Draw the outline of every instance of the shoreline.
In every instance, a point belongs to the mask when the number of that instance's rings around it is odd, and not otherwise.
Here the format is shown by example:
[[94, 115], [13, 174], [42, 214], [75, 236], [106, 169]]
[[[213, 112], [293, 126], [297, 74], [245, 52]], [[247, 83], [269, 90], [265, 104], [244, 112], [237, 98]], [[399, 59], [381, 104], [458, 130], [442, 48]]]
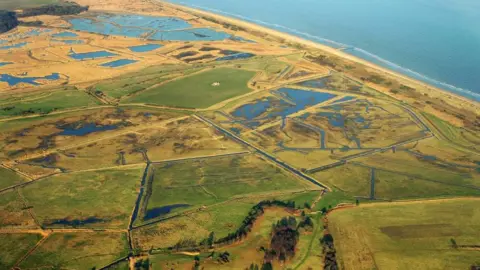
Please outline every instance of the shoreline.
[[347, 53], [329, 46], [310, 40], [263, 26], [236, 18], [186, 6], [160, 0], [153, 0], [153, 1], [187, 12], [212, 17], [221, 21], [233, 24], [256, 31], [262, 32], [273, 36], [314, 48], [319, 49], [337, 57], [345, 59], [350, 61], [355, 62], [382, 73], [408, 81], [408, 82], [423, 86], [445, 96], [449, 99], [455, 99], [463, 103], [467, 103], [474, 109], [480, 110], [480, 102], [463, 96], [459, 94], [438, 87], [431, 84], [390, 69], [376, 64], [356, 56]]

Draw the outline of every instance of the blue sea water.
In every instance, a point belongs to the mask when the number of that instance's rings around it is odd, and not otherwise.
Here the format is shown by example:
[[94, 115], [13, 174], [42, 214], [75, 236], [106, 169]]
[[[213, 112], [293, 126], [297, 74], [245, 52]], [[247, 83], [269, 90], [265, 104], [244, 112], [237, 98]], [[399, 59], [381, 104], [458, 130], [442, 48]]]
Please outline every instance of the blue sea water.
[[345, 47], [347, 52], [409, 76], [475, 100], [480, 101], [480, 8], [480, 1], [470, 0], [297, 0], [246, 0], [242, 1], [230, 0], [169, 0], [174, 3], [181, 4], [245, 20], [295, 35], [334, 47]]

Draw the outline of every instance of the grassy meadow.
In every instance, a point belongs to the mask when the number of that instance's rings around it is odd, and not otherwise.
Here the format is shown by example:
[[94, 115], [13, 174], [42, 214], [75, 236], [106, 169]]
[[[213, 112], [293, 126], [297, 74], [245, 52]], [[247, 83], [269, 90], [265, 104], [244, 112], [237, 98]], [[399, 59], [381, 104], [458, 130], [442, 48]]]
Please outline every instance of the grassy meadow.
[[[145, 165], [140, 165], [116, 170], [110, 169], [56, 175], [24, 187], [21, 191], [38, 218], [43, 225], [49, 227], [71, 227], [81, 226], [94, 227], [127, 228], [132, 210], [137, 197], [138, 189]], [[91, 220], [93, 218], [98, 220]]]
[[[193, 108], [205, 108], [224, 100], [243, 94], [247, 93], [251, 90], [247, 86], [248, 81], [253, 77], [254, 72], [237, 69], [227, 68], [216, 68], [179, 79], [167, 83], [141, 92], [133, 96], [123, 100], [124, 103], [143, 103], [176, 107]], [[221, 84], [217, 86], [212, 86], [216, 82]]]
[[59, 89], [61, 90], [45, 91], [24, 95], [14, 94], [1, 96], [0, 107], [0, 117], [22, 116], [32, 114], [47, 114], [51, 112], [67, 109], [95, 106], [101, 104], [98, 100], [89, 95], [85, 92], [72, 88]]
[[11, 269], [15, 264], [19, 260], [31, 249], [41, 240], [42, 236], [39, 234], [32, 234], [12, 233], [7, 234], [0, 234], [0, 269]]
[[116, 260], [128, 255], [129, 250], [126, 235], [119, 233], [97, 232], [89, 233], [53, 233], [25, 260], [19, 265], [23, 269], [39, 268], [76, 269], [98, 269]]
[[[452, 200], [424, 201], [401, 203], [369, 204], [358, 207], [335, 211], [328, 215], [329, 228], [334, 238], [338, 261], [341, 268], [348, 269], [467, 269], [472, 265], [479, 265], [478, 251], [467, 247], [477, 245], [480, 238], [479, 226], [480, 222], [479, 199], [454, 199]], [[457, 247], [451, 245], [456, 242]]]

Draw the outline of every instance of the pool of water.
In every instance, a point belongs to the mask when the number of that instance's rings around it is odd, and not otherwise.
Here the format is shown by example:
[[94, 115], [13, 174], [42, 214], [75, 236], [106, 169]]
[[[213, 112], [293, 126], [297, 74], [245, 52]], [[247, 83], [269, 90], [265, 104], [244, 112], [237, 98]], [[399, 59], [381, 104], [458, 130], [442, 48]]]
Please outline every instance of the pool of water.
[[163, 45], [157, 44], [144, 44], [146, 45], [133, 46], [129, 47], [129, 51], [130, 50], [134, 52], [147, 52], [155, 50], [159, 48], [163, 47]]
[[125, 59], [119, 59], [114, 61], [101, 64], [101, 66], [105, 67], [109, 67], [114, 68], [123, 66], [138, 62], [137, 60]]
[[243, 118], [247, 120], [252, 120], [256, 118], [266, 112], [271, 106], [271, 99], [273, 98], [266, 98], [268, 99], [260, 100], [256, 101], [255, 103], [251, 103], [243, 105], [238, 108], [234, 111], [232, 112], [232, 116], [240, 118]]
[[0, 81], [4, 82], [8, 82], [9, 86], [14, 86], [20, 83], [25, 83], [33, 85], [39, 85], [41, 84], [36, 81], [41, 79], [50, 80], [56, 80], [60, 79], [60, 77], [59, 73], [53, 73], [50, 75], [48, 75], [44, 77], [18, 77], [7, 74], [0, 74]]
[[118, 55], [107, 51], [97, 51], [95, 52], [78, 53], [74, 53], [74, 52], [69, 54], [70, 57], [76, 60], [82, 60], [91, 59], [102, 58], [116, 56]]
[[90, 124], [74, 125], [69, 125], [61, 127], [60, 128], [64, 130], [57, 135], [70, 136], [82, 136], [97, 132], [117, 129], [119, 127], [116, 125], [97, 125], [93, 123], [88, 123]]
[[84, 41], [82, 40], [62, 40], [52, 39], [53, 42], [59, 42], [72, 45], [79, 44], [84, 44]]
[[0, 62], [0, 67], [5, 66], [13, 63], [11, 62]]
[[52, 35], [52, 37], [57, 38], [65, 38], [78, 37], [78, 35], [77, 34], [72, 32], [65, 31], [63, 32], [57, 33]]
[[227, 55], [216, 59], [216, 61], [226, 61], [230, 60], [245, 59], [250, 58], [256, 55], [249, 53], [234, 53], [236, 54]]
[[224, 32], [217, 31], [209, 28], [195, 28], [193, 29], [180, 30], [172, 31], [159, 31], [149, 37], [150, 39], [157, 40], [185, 41], [215, 41], [224, 40], [230, 37], [230, 35]]
[[169, 205], [155, 208], [147, 210], [146, 214], [145, 212], [144, 220], [147, 220], [155, 218], [160, 216], [165, 215], [169, 213], [173, 210], [179, 208], [189, 207], [191, 205], [187, 204], [172, 204], [174, 205]]
[[25, 42], [21, 42], [23, 43], [12, 44], [14, 45], [8, 45], [0, 47], [0, 50], [6, 50], [10, 49], [21, 48], [27, 45], [29, 43]]
[[50, 225], [62, 225], [77, 226], [95, 223], [103, 222], [105, 220], [94, 217], [89, 217], [89, 218], [81, 220], [82, 219], [76, 219], [70, 220], [64, 219], [56, 220], [50, 223]]
[[96, 17], [95, 19], [83, 18], [75, 18], [70, 20], [73, 29], [81, 31], [106, 35], [114, 35], [139, 38], [143, 37], [155, 40], [172, 40], [189, 41], [202, 40], [206, 41], [223, 40], [232, 36], [224, 32], [218, 32], [209, 28], [192, 28], [192, 25], [186, 21], [178, 18], [168, 17], [158, 17], [138, 15], [121, 15], [105, 14]]
[[[259, 100], [254, 103], [244, 105], [236, 109], [232, 114], [232, 116], [245, 119], [249, 121], [255, 119], [269, 111], [265, 117], [266, 119], [271, 118], [280, 117], [284, 118], [291, 114], [298, 112], [310, 106], [315, 105], [335, 97], [336, 95], [328, 93], [303, 90], [288, 88], [282, 88], [273, 92], [273, 93], [278, 95], [285, 99], [278, 100], [270, 97], [262, 100]], [[272, 104], [273, 101], [276, 105]]]

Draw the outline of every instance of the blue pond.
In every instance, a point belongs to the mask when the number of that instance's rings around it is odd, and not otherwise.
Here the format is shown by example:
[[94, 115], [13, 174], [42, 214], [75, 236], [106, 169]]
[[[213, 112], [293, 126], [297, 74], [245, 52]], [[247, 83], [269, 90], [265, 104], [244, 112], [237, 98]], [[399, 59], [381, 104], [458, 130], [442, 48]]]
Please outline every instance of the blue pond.
[[39, 85], [41, 84], [35, 81], [41, 79], [52, 80], [56, 80], [60, 79], [60, 75], [57, 73], [51, 73], [53, 74], [43, 77], [18, 77], [6, 74], [0, 74], [0, 81], [4, 82], [8, 82], [9, 86], [14, 86], [17, 84], [21, 83], [25, 83], [33, 85]]
[[103, 126], [94, 124], [95, 123], [89, 123], [91, 124], [87, 124], [80, 126], [71, 126], [71, 125], [64, 127], [60, 128], [64, 130], [58, 135], [69, 136], [82, 136], [87, 135], [91, 133], [102, 131], [113, 130], [118, 128], [118, 126], [114, 125], [107, 125]]
[[19, 48], [26, 46], [28, 43], [26, 42], [22, 42], [24, 43], [19, 43], [11, 45], [4, 46], [0, 47], [0, 50], [6, 50], [10, 49]]
[[57, 42], [61, 42], [63, 43], [72, 45], [77, 44], [84, 44], [84, 41], [82, 40], [62, 40], [52, 39], [52, 41]]
[[138, 62], [137, 60], [125, 59], [119, 59], [114, 61], [101, 64], [101, 66], [106, 67], [113, 67], [111, 68], [119, 67], [127, 65]]
[[155, 50], [159, 48], [163, 47], [163, 45], [157, 44], [144, 44], [146, 45], [142, 45], [129, 47], [130, 50], [134, 52], [147, 52]]
[[13, 63], [11, 62], [0, 62], [0, 67], [5, 66]]
[[64, 31], [66, 32], [62, 32], [55, 34], [53, 34], [52, 37], [59, 38], [66, 38], [73, 37], [77, 37], [79, 36], [75, 33], [71, 32]]
[[147, 220], [155, 218], [160, 216], [165, 215], [169, 213], [173, 210], [177, 208], [182, 208], [190, 206], [189, 204], [172, 204], [174, 205], [169, 205], [155, 208], [151, 209], [149, 209], [146, 213], [144, 217], [144, 220]]
[[[245, 119], [249, 121], [256, 119], [261, 115], [269, 111], [267, 115], [263, 119], [279, 117], [285, 118], [289, 115], [302, 110], [309, 106], [315, 105], [330, 99], [336, 96], [334, 94], [286, 88], [282, 88], [274, 92], [274, 94], [278, 94], [288, 101], [281, 99], [268, 98], [263, 100], [260, 100], [254, 103], [244, 105], [236, 109], [232, 114], [232, 116]], [[259, 124], [257, 122], [251, 123], [250, 126]]]
[[89, 218], [81, 220], [79, 219], [70, 220], [64, 219], [54, 221], [49, 224], [52, 225], [61, 225], [78, 226], [82, 225], [95, 223], [102, 222], [105, 220], [94, 217], [89, 217]]
[[216, 59], [216, 61], [225, 61], [232, 60], [243, 59], [250, 58], [256, 55], [249, 53], [237, 53], [235, 54], [227, 55]]
[[221, 40], [232, 37], [228, 34], [223, 32], [218, 32], [208, 28], [202, 28], [194, 29], [190, 23], [181, 19], [169, 17], [157, 17], [138, 15], [106, 15], [97, 16], [96, 21], [85, 18], [75, 18], [70, 20], [73, 29], [83, 31], [107, 35], [114, 35], [141, 38], [139, 37], [147, 37], [153, 40], [176, 40], [187, 41], [204, 40], [206, 41]]
[[106, 51], [95, 51], [97, 52], [78, 53], [73, 53], [69, 54], [70, 57], [76, 60], [82, 60], [89, 59], [102, 58], [116, 56], [116, 54]]
[[224, 40], [230, 37], [230, 35], [224, 32], [220, 32], [209, 28], [194, 28], [196, 29], [191, 29], [172, 31], [159, 31], [152, 35], [149, 39], [158, 40], [166, 40], [187, 41], [213, 41]]

